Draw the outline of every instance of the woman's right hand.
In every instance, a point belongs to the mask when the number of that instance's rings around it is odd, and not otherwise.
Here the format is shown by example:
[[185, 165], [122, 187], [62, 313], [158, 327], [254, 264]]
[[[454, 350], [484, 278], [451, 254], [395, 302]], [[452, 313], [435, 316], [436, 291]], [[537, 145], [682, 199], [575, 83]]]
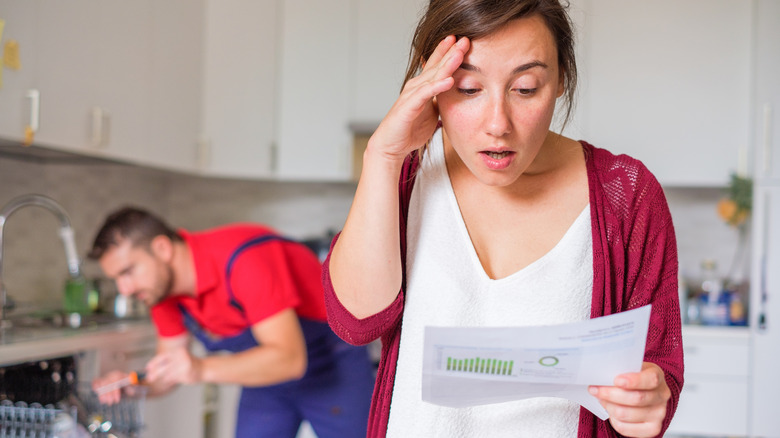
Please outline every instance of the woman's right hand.
[[451, 35], [440, 42], [423, 67], [419, 75], [406, 82], [400, 95], [369, 141], [368, 148], [372, 151], [399, 163], [412, 151], [421, 147], [428, 141], [437, 127], [439, 114], [435, 102], [435, 96], [450, 89], [454, 84], [453, 74], [459, 68], [471, 44], [465, 36], [456, 41], [455, 36]]
[[456, 42], [455, 36], [449, 36], [440, 42], [423, 67], [419, 75], [407, 81], [399, 97], [369, 140], [363, 159], [363, 166], [353, 203], [341, 234], [331, 252], [329, 270], [334, 292], [342, 305], [355, 317], [361, 319], [378, 313], [392, 304], [398, 295], [403, 280], [399, 238], [399, 205], [398, 186], [402, 163], [408, 154], [425, 145], [435, 131], [439, 117], [434, 98], [454, 85], [453, 74], [461, 65], [470, 45], [468, 39], [462, 38]]

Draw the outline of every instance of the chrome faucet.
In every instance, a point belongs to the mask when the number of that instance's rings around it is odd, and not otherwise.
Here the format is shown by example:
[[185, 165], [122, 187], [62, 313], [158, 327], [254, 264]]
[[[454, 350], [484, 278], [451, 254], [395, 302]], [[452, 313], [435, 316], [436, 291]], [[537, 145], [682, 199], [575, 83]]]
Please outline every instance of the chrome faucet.
[[29, 194], [16, 197], [4, 205], [0, 210], [0, 329], [6, 326], [6, 310], [12, 307], [3, 279], [3, 248], [4, 226], [9, 216], [18, 209], [27, 206], [37, 206], [45, 208], [56, 216], [60, 225], [59, 233], [64, 245], [69, 275], [73, 278], [81, 277], [80, 264], [76, 249], [73, 230], [68, 216], [63, 207], [49, 197], [36, 194]]

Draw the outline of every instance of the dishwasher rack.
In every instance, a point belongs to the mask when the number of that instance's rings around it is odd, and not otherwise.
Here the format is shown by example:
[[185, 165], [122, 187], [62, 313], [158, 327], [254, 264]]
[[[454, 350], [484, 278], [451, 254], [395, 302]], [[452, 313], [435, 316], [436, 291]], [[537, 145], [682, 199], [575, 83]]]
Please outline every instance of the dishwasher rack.
[[0, 438], [65, 438], [73, 436], [76, 426], [76, 408], [67, 409], [60, 407], [56, 407], [50, 404], [45, 406], [38, 403], [32, 403], [18, 402], [14, 403], [9, 400], [1, 400], [0, 405]]
[[39, 403], [13, 402], [7, 399], [0, 401], [0, 438], [106, 438], [110, 437], [141, 438], [144, 430], [143, 409], [146, 392], [145, 387], [135, 387], [128, 391], [123, 391], [121, 402], [114, 404], [102, 404], [95, 393], [89, 387], [81, 387], [77, 399], [69, 398], [59, 403], [43, 405]]
[[146, 386], [132, 386], [123, 389], [121, 400], [114, 404], [102, 404], [93, 390], [87, 387], [81, 387], [79, 391], [79, 397], [88, 415], [88, 427], [91, 437], [102, 438], [112, 435], [130, 438], [141, 438], [144, 427], [143, 409], [146, 396]]

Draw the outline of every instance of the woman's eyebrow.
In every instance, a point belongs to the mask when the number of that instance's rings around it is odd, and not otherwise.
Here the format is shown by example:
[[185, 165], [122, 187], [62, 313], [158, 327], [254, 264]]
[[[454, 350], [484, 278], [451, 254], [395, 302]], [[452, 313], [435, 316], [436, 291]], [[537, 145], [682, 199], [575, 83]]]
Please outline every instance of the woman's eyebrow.
[[[521, 65], [513, 69], [512, 74], [518, 74], [533, 68], [538, 67], [546, 69], [548, 65], [540, 61], [533, 61]], [[468, 71], [480, 73], [481, 69], [479, 67], [463, 62], [459, 68]]]

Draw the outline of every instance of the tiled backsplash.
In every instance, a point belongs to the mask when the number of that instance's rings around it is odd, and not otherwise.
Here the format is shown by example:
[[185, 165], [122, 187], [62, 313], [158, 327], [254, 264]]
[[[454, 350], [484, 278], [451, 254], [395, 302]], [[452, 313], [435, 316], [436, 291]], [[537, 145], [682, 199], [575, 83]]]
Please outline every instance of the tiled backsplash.
[[[716, 204], [725, 194], [725, 189], [715, 188], [669, 188], [665, 190], [674, 223], [678, 246], [678, 252], [681, 275], [690, 278], [695, 278], [699, 276], [702, 259], [713, 259], [716, 263], [720, 274], [724, 276], [733, 262], [738, 242], [738, 234], [737, 230], [726, 225], [717, 214]], [[743, 274], [749, 275], [749, 259], [750, 249], [746, 248]]]
[[[87, 252], [97, 228], [109, 212], [125, 204], [141, 206], [164, 216], [172, 226], [196, 230], [237, 221], [251, 221], [265, 223], [292, 237], [301, 238], [323, 235], [329, 229], [340, 229], [351, 204], [355, 186], [349, 183], [283, 183], [204, 178], [118, 164], [61, 160], [29, 161], [0, 155], [0, 205], [21, 194], [37, 193], [49, 196], [61, 204], [69, 214], [74, 227], [78, 251], [82, 256]], [[3, 274], [9, 294], [22, 304], [51, 306], [60, 302], [66, 271], [65, 257], [54, 216], [37, 206], [18, 210], [6, 224]], [[714, 206], [723, 193], [721, 189], [672, 189], [666, 190], [675, 223], [682, 273], [696, 276], [701, 258], [714, 258], [724, 271], [730, 265], [737, 239], [736, 232], [723, 224], [717, 216]], [[84, 269], [88, 275], [99, 275], [99, 268], [92, 262], [85, 262]]]
[[[285, 183], [208, 179], [119, 164], [50, 159], [44, 161], [12, 159], [0, 154], [0, 206], [19, 195], [37, 193], [52, 197], [68, 212], [74, 229], [79, 256], [84, 257], [98, 228], [110, 212], [126, 204], [130, 204], [148, 209], [166, 218], [171, 226], [197, 230], [236, 221], [262, 222], [293, 238], [304, 238], [324, 235], [329, 229], [341, 229], [354, 192], [355, 184]], [[54, 216], [40, 207], [24, 207], [12, 214], [4, 228], [3, 279], [10, 294], [20, 305], [31, 308], [43, 306], [56, 308], [61, 301], [67, 270], [63, 246], [58, 234], [58, 222]], [[91, 277], [101, 275], [95, 262], [84, 261], [84, 272]]]

